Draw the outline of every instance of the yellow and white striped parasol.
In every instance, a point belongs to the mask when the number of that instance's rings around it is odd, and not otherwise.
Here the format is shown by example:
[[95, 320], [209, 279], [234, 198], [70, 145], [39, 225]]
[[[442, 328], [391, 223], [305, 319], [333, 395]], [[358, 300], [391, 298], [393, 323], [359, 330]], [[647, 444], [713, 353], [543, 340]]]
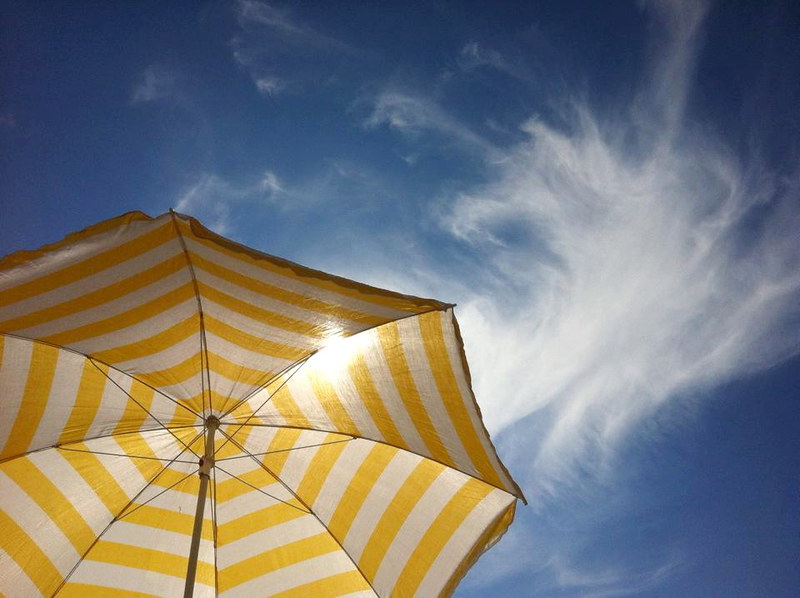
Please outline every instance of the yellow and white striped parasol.
[[250, 249], [216, 235], [192, 218], [172, 212], [153, 218], [136, 211], [98, 224], [41, 249], [14, 253], [0, 262], [0, 593], [9, 596], [326, 596], [432, 596], [449, 594], [469, 567], [510, 526], [520, 491], [495, 454], [474, 399], [458, 328], [450, 305], [382, 290], [319, 272]]

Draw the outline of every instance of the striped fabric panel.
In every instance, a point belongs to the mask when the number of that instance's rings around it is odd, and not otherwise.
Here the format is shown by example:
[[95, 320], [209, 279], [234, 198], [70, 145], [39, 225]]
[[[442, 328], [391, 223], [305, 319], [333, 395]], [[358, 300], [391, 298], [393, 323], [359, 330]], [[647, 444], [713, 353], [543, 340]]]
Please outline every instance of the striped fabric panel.
[[[174, 596], [182, 594], [186, 573], [193, 526], [197, 492], [197, 476], [193, 475], [169, 490], [160, 489], [158, 494], [142, 507], [132, 506], [120, 520], [114, 523], [88, 552], [65, 586], [67, 593], [90, 586], [95, 595], [116, 595], [116, 588], [158, 596]], [[214, 596], [216, 579], [214, 569], [213, 525], [212, 520], [213, 507], [210, 495], [206, 502], [197, 571], [195, 596]], [[197, 471], [194, 466], [184, 473]]]
[[[357, 577], [382, 596], [439, 595], [453, 573], [503, 533], [512, 519], [501, 517], [515, 504], [515, 497], [488, 484], [411, 453], [361, 439], [338, 442], [336, 437], [326, 439], [327, 434], [302, 432], [293, 440], [282, 431], [286, 442], [294, 442], [295, 450], [263, 456], [262, 461], [271, 472], [282, 469], [281, 480], [290, 487], [291, 493], [267, 473], [247, 478], [253, 485], [263, 489], [261, 494], [254, 490], [223, 501], [222, 496], [234, 489], [237, 480], [226, 481], [227, 489], [218, 491], [219, 554], [221, 592], [249, 587], [271, 588], [291, 574], [297, 588], [314, 583], [340, 566], [359, 572]], [[263, 445], [268, 436], [274, 441], [279, 432], [262, 428], [250, 436], [252, 446]], [[250, 459], [241, 463], [243, 477], [257, 469]], [[315, 515], [303, 512], [309, 506]]]
[[[519, 496], [521, 493], [500, 463], [477, 411], [451, 309], [443, 312], [429, 312], [371, 329], [353, 338], [340, 341], [314, 355], [257, 413], [253, 422], [276, 425], [297, 425], [301, 421], [307, 421], [309, 427], [369, 438], [411, 451], [457, 469]], [[240, 409], [257, 410], [274, 390], [270, 388], [256, 394]]]
[[224, 475], [218, 473], [217, 500], [219, 588], [221, 595], [238, 595], [263, 594], [266, 590], [270, 595], [305, 596], [306, 592], [319, 591], [321, 596], [348, 595], [356, 591], [374, 597], [370, 586], [336, 540], [315, 516], [282, 485], [249, 459], [224, 463], [223, 468], [238, 476], [221, 482]]
[[[159, 459], [170, 459], [180, 452], [175, 439], [169, 432], [161, 430], [154, 432], [138, 433], [117, 439], [109, 437], [68, 445], [68, 449], [42, 451], [0, 463], [0, 494], [3, 498], [0, 515], [13, 533], [0, 535], [0, 545], [19, 573], [46, 595], [51, 595], [116, 515], [120, 513], [160, 469], [159, 461], [131, 459], [125, 456], [128, 450], [135, 450], [137, 454], [147, 453]], [[0, 579], [0, 592], [14, 596], [15, 581], [2, 575]], [[0, 570], [7, 571], [3, 562]]]
[[[197, 303], [188, 262], [182, 248], [173, 219], [168, 214], [152, 220], [118, 218], [120, 227], [74, 238], [73, 242], [34, 253], [30, 262], [17, 265], [5, 271], [0, 279], [0, 331], [72, 349], [135, 375], [154, 387], [170, 386], [170, 393], [177, 398], [186, 399], [196, 394], [195, 389], [181, 384], [164, 365], [172, 367], [193, 357], [199, 370], [200, 336]], [[148, 377], [149, 371], [161, 374]]]
[[194, 415], [142, 383], [100, 364], [95, 364], [80, 355], [36, 342], [0, 335], [0, 411], [5, 415], [0, 420], [0, 460], [43, 448], [109, 434], [159, 428], [160, 424], [178, 426], [195, 424], [197, 419]]
[[[360, 285], [336, 286], [307, 269], [294, 265], [290, 267], [275, 258], [237, 251], [194, 235], [193, 226], [181, 220], [180, 225], [197, 281], [203, 309], [212, 386], [225, 397], [244, 396], [268, 381], [271, 375], [324, 346], [332, 338], [350, 336], [364, 329], [431, 308], [436, 302], [413, 300]], [[219, 356], [251, 371], [261, 370], [267, 373], [261, 377], [232, 376], [223, 372], [225, 364]]]

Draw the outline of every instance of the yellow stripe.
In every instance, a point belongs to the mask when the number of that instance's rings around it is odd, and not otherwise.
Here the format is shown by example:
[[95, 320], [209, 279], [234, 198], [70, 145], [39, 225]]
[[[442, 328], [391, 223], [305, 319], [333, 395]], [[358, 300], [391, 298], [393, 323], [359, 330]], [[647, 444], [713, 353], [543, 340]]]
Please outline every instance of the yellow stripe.
[[[373, 287], [301, 266], [280, 258], [259, 253], [230, 241], [213, 233], [194, 220], [191, 223], [193, 236], [196, 241], [215, 251], [252, 265], [258, 268], [292, 280], [296, 280], [321, 290], [331, 291], [339, 295], [409, 313], [415, 313], [444, 308], [445, 304], [434, 300], [419, 298], [400, 294]], [[194, 253], [191, 261], [196, 262]]]
[[314, 427], [301, 410], [297, 404], [287, 386], [283, 386], [273, 397], [269, 403], [279, 414], [284, 420], [286, 425], [309, 429], [314, 429]]
[[319, 580], [300, 585], [288, 590], [270, 595], [274, 598], [306, 598], [310, 596], [341, 596], [360, 591], [371, 591], [371, 586], [357, 570], [351, 570], [323, 578]]
[[419, 434], [432, 456], [438, 461], [448, 464], [453, 463], [438, 434], [437, 430], [425, 408], [408, 365], [402, 344], [398, 327], [396, 323], [390, 323], [377, 329], [384, 356], [392, 375], [397, 390], [411, 419], [414, 423]]
[[219, 592], [221, 593], [248, 581], [288, 566], [339, 550], [339, 546], [328, 533], [321, 533], [304, 539], [288, 543], [241, 561], [220, 571], [219, 576]]
[[[295, 493], [298, 497], [304, 501], [306, 505], [312, 506], [329, 474], [345, 447], [347, 443], [341, 443], [326, 445], [318, 447]], [[337, 439], [337, 436], [326, 435], [326, 442]]]
[[332, 384], [321, 373], [314, 371], [310, 371], [307, 377], [318, 402], [324, 409], [337, 432], [360, 436], [359, 429], [346, 410]]
[[161, 462], [153, 460], [157, 456], [140, 433], [130, 433], [114, 437], [117, 443], [125, 454], [140, 457], [151, 457], [151, 459], [138, 458], [132, 457], [131, 461], [137, 468], [145, 479], [151, 479], [157, 472], [163, 468], [165, 464]]
[[51, 596], [63, 579], [57, 568], [33, 540], [28, 535], [4, 510], [0, 509], [0, 528], [2, 532], [0, 536], [0, 546], [20, 567], [44, 596]]
[[[241, 516], [218, 527], [218, 543], [220, 547], [269, 528], [305, 516], [306, 512], [280, 502], [249, 514]], [[266, 496], [262, 499], [270, 500]]]
[[107, 380], [108, 367], [102, 364], [94, 365], [89, 360], [85, 360], [77, 393], [75, 397], [75, 402], [70, 413], [68, 420], [59, 437], [58, 444], [63, 444], [75, 442], [82, 440], [93, 422], [102, 400]]
[[[193, 531], [194, 513], [184, 513], [154, 506], [150, 503], [139, 507], [124, 517], [123, 521], [140, 525], [159, 530], [174, 532], [182, 535], [191, 536]], [[202, 529], [202, 538], [206, 540], [212, 540], [212, 522], [206, 516]]]
[[496, 542], [505, 532], [514, 520], [516, 501], [515, 499], [506, 509], [491, 522], [475, 540], [465, 556], [453, 571], [449, 579], [440, 592], [441, 596], [451, 596], [459, 582], [466, 574], [478, 558]]
[[28, 450], [35, 435], [39, 423], [47, 405], [58, 360], [59, 350], [51, 346], [33, 342], [32, 349], [26, 384], [20, 406], [3, 452], [3, 457], [21, 454]]
[[363, 354], [355, 354], [348, 364], [348, 371], [351, 379], [363, 403], [366, 407], [382, 436], [382, 439], [388, 443], [401, 448], [408, 448], [405, 441], [399, 432], [386, 407], [383, 399], [376, 388]]
[[151, 410], [155, 392], [153, 389], [147, 386], [137, 379], [133, 379], [130, 388], [128, 392], [135, 401], [129, 398], [126, 404], [125, 409], [114, 430], [114, 434], [125, 434], [140, 429], [141, 427], [149, 417], [146, 410]]
[[[242, 474], [237, 474], [237, 478], [229, 477], [227, 473], [220, 473], [217, 478], [218, 480], [224, 475], [227, 479], [216, 482], [217, 500], [219, 504], [223, 503], [248, 493], [256, 492], [253, 487], [264, 489], [269, 486], [277, 483], [274, 477], [253, 462], [254, 469]], [[266, 501], [271, 499], [262, 495], [257, 499]], [[224, 462], [219, 464], [222, 469], [228, 469]], [[281, 487], [280, 493], [283, 495], [284, 491]], [[295, 501], [297, 506], [301, 506], [299, 502]]]
[[0, 322], [0, 328], [7, 331], [21, 330], [32, 326], [39, 325], [94, 308], [98, 307], [155, 283], [185, 267], [185, 259], [181, 256], [169, 258], [155, 266], [139, 272], [134, 275], [101, 288], [52, 306], [28, 313], [12, 319]]
[[474, 479], [469, 479], [448, 502], [434, 520], [417, 545], [405, 565], [392, 592], [393, 597], [414, 595], [425, 576], [438, 555], [465, 519], [484, 498], [494, 489], [490, 485]]
[[265, 455], [262, 460], [275, 475], [280, 475], [285, 464], [291, 452], [285, 449], [294, 447], [301, 434], [301, 430], [290, 428], [278, 428], [275, 433], [268, 447], [267, 451], [275, 451], [282, 450], [283, 452]]
[[[154, 335], [131, 343], [95, 353], [91, 356], [107, 363], [120, 363], [142, 358], [165, 350], [194, 335], [199, 335], [199, 317], [196, 313], [189, 317]], [[145, 373], [137, 376], [141, 379], [147, 380], [149, 378], [158, 379]], [[172, 381], [168, 376], [170, 370], [163, 370], [166, 381]]]
[[[129, 501], [129, 497], [106, 468], [94, 454], [83, 452], [60, 450], [59, 453], [84, 480], [104, 504], [110, 513], [118, 514]], [[79, 444], [74, 447], [84, 450], [90, 450], [85, 444]]]
[[442, 465], [424, 458], [414, 469], [395, 495], [375, 526], [363, 551], [359, 564], [360, 569], [368, 579], [374, 579], [379, 567], [402, 525], [417, 503], [431, 485], [444, 469]]
[[251, 303], [246, 302], [203, 283], [199, 282], [198, 286], [202, 297], [220, 305], [230, 310], [267, 325], [315, 338], [325, 338], [325, 329], [320, 327], [318, 322], [308, 322], [290, 317], [283, 314], [267, 310]]
[[376, 443], [371, 449], [366, 458], [359, 467], [339, 501], [336, 509], [328, 523], [328, 529], [340, 542], [344, 541], [355, 518], [366, 499], [372, 491], [377, 481], [399, 449]]
[[58, 593], [58, 598], [106, 598], [113, 595], [116, 598], [156, 598], [160, 595], [120, 589], [121, 588], [69, 582]]
[[147, 373], [151, 376], [161, 378], [168, 378], [177, 384], [182, 383], [197, 375], [202, 371], [201, 360], [201, 353], [198, 351], [181, 362], [162, 370], [155, 370]]
[[311, 349], [291, 346], [270, 341], [265, 338], [253, 335], [221, 321], [205, 313], [204, 322], [206, 331], [252, 352], [291, 361], [295, 361], [304, 356], [309, 354]]
[[426, 353], [439, 393], [457, 433], [470, 458], [484, 478], [494, 486], [505, 487], [489, 458], [485, 448], [477, 434], [465, 404], [449, 359], [443, 331], [440, 312], [421, 315], [418, 320]]
[[42, 337], [44, 341], [63, 346], [119, 331], [151, 319], [174, 307], [194, 298], [194, 289], [190, 281], [164, 294], [144, 303], [140, 303], [130, 310], [65, 331]]
[[[358, 328], [373, 326], [385, 323], [389, 319], [375, 316], [327, 302], [321, 299], [304, 295], [249, 277], [203, 258], [196, 254], [192, 254], [192, 262], [194, 266], [226, 281], [274, 300], [312, 312], [315, 319], [330, 323], [332, 318], [357, 324]], [[321, 330], [330, 332], [337, 327], [327, 323]], [[353, 328], [352, 324], [345, 324], [345, 328]], [[220, 248], [211, 246], [216, 251]]]
[[[124, 262], [134, 257], [152, 249], [168, 241], [174, 237], [174, 230], [170, 222], [159, 227], [132, 240], [108, 249], [89, 258], [38, 278], [4, 290], [0, 295], [0, 307], [30, 298], [77, 281]], [[44, 247], [42, 251], [34, 252], [30, 259], [37, 259], [47, 253], [49, 249]], [[1, 266], [6, 266], [5, 259]]]
[[61, 530], [72, 545], [77, 553], [81, 554], [95, 540], [95, 534], [80, 513], [51, 480], [47, 478], [29, 458], [23, 457], [5, 462], [0, 469], [4, 473], [45, 512], [51, 521]]
[[[150, 571], [181, 578], [185, 578], [189, 558], [162, 551], [103, 540], [101, 540], [92, 548], [86, 556], [86, 560], [118, 565], [129, 567], [145, 572]], [[214, 586], [214, 565], [198, 560], [196, 582], [206, 585]]]

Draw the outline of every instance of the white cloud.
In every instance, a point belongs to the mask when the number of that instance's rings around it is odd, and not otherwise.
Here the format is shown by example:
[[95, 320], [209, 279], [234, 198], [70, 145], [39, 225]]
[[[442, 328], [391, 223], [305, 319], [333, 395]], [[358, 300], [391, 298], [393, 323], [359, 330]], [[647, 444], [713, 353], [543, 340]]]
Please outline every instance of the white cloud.
[[161, 65], [151, 65], [146, 68], [142, 74], [139, 81], [134, 88], [131, 95], [131, 102], [135, 104], [138, 103], [145, 103], [167, 99], [174, 97], [177, 91], [176, 76], [171, 70]]
[[369, 128], [373, 128], [385, 125], [405, 135], [417, 136], [423, 133], [435, 133], [441, 135], [451, 143], [455, 142], [461, 149], [487, 157], [496, 155], [496, 149], [492, 144], [465, 125], [447, 114], [436, 102], [415, 94], [392, 90], [385, 90], [377, 95], [371, 102], [372, 106], [371, 114], [364, 120], [364, 125]]
[[272, 97], [289, 91], [298, 92], [305, 88], [327, 83], [347, 60], [352, 61], [359, 53], [346, 43], [320, 31], [295, 16], [291, 12], [258, 0], [239, 0], [235, 8], [240, 31], [231, 42], [234, 60], [252, 79], [261, 95]]
[[176, 211], [188, 214], [197, 218], [214, 231], [223, 235], [230, 234], [238, 208], [244, 205], [252, 206], [255, 202], [273, 201], [286, 192], [282, 183], [275, 173], [266, 170], [258, 182], [241, 184], [233, 183], [213, 174], [204, 173], [181, 193], [175, 205]]
[[259, 92], [267, 96], [274, 97], [284, 91], [286, 87], [285, 83], [275, 77], [270, 77], [264, 76], [255, 80], [255, 84]]
[[472, 41], [466, 44], [462, 49], [458, 60], [458, 64], [461, 69], [465, 71], [469, 71], [477, 68], [486, 67], [494, 69], [520, 81], [529, 82], [533, 79], [533, 74], [524, 66], [516, 64], [509, 60], [498, 51], [487, 47], [479, 42]]
[[[681, 396], [698, 392], [777, 363], [800, 350], [798, 295], [800, 291], [800, 247], [796, 240], [800, 217], [788, 204], [797, 193], [797, 175], [789, 184], [752, 159], [739, 159], [719, 141], [693, 127], [684, 110], [703, 10], [692, 4], [658, 2], [656, 11], [670, 41], [654, 57], [652, 73], [625, 122], [612, 122], [573, 102], [567, 131], [533, 120], [523, 125], [529, 139], [515, 147], [495, 169], [495, 182], [456, 197], [448, 204], [442, 220], [449, 231], [482, 253], [491, 266], [459, 309], [478, 396], [490, 429], [499, 431], [533, 414], [550, 423], [536, 442], [523, 430], [512, 429], [526, 449], [534, 452], [521, 476], [536, 483], [526, 490], [534, 501], [561, 493], [578, 479], [578, 467], [588, 467], [596, 476], [613, 459], [614, 449], [646, 419]], [[393, 117], [390, 110], [383, 118], [410, 127], [430, 119], [425, 111]]]

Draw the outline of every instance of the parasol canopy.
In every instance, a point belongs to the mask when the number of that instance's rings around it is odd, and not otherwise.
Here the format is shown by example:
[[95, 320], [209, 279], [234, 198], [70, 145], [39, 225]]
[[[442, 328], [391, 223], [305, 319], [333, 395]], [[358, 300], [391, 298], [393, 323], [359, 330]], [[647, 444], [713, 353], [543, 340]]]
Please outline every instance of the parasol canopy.
[[341, 596], [433, 596], [450, 594], [467, 569], [510, 525], [520, 490], [500, 462], [480, 418], [452, 305], [370, 287], [263, 254], [216, 235], [191, 217], [172, 212], [153, 218], [135, 211], [95, 225], [35, 251], [20, 251], [0, 260], [0, 592], [8, 596]]

